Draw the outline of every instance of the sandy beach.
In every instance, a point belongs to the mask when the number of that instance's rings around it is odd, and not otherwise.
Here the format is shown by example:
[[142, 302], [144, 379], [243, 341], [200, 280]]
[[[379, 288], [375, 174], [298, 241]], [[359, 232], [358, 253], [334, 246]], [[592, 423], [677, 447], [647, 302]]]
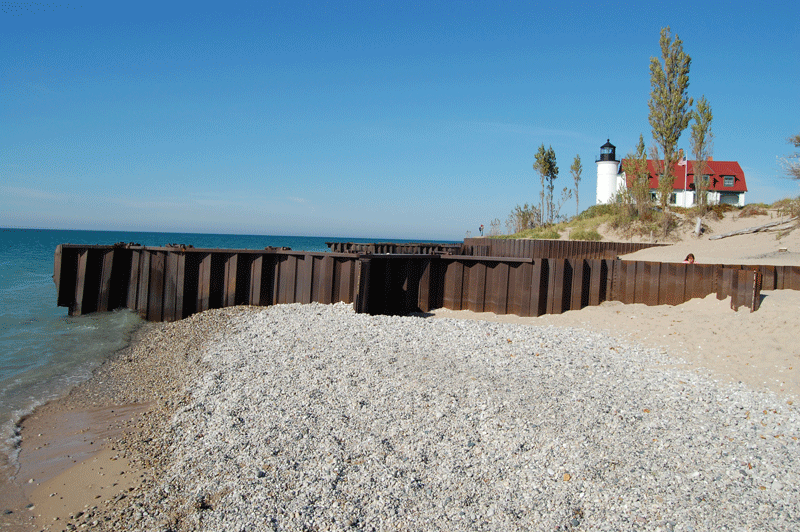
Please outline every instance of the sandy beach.
[[[251, 311], [245, 307], [203, 313], [172, 324], [147, 324], [129, 346], [96, 372], [93, 378], [61, 400], [44, 405], [21, 422], [19, 469], [13, 472], [14, 482], [5, 484], [3, 501], [11, 501], [0, 516], [1, 530], [66, 530], [84, 523], [96, 529], [113, 529], [113, 522], [138, 500], [137, 495], [152, 490], [168, 458], [166, 449], [153, 445], [153, 436], [186, 400], [184, 387], [202, 374], [201, 351], [211, 341], [218, 341], [227, 334], [230, 321]], [[437, 309], [432, 318], [450, 318], [535, 326], [566, 327], [605, 333], [622, 342], [650, 347], [670, 358], [669, 367], [687, 370], [720, 382], [741, 383], [753, 391], [774, 394], [788, 406], [800, 400], [800, 348], [794, 338], [800, 324], [800, 291], [765, 291], [759, 311], [731, 311], [729, 300], [718, 301], [714, 295], [675, 306], [624, 305], [614, 302], [557, 315], [534, 318]], [[709, 237], [760, 225], [780, 219], [775, 212], [765, 216], [738, 218], [730, 214], [720, 221], [706, 220], [706, 232], [698, 238], [692, 232], [693, 224], [687, 223], [671, 246], [647, 249], [622, 258], [679, 263], [689, 252], [694, 254], [698, 263], [800, 265], [800, 230], [786, 234], [774, 230], [713, 240]], [[621, 239], [620, 235], [607, 235], [608, 239]]]

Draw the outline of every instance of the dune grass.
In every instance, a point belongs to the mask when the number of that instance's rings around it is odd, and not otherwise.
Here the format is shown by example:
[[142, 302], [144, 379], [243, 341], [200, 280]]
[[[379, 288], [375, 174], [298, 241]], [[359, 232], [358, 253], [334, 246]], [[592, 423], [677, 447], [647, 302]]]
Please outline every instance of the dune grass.
[[764, 215], [771, 211], [777, 211], [778, 215], [800, 216], [800, 197], [782, 199], [771, 204], [757, 203], [749, 204], [741, 208], [726, 204], [710, 206], [706, 213], [697, 208], [670, 207], [666, 213], [657, 208], [652, 209], [641, 216], [627, 205], [619, 204], [594, 205], [567, 221], [552, 225], [529, 229], [513, 234], [495, 236], [491, 238], [512, 239], [560, 239], [560, 234], [569, 231], [569, 240], [582, 240], [601, 241], [602, 237], [598, 230], [601, 225], [605, 224], [624, 235], [646, 235], [650, 234], [667, 235], [679, 226], [680, 218], [688, 219], [697, 217], [710, 216], [720, 220], [728, 213], [734, 212], [741, 217]]

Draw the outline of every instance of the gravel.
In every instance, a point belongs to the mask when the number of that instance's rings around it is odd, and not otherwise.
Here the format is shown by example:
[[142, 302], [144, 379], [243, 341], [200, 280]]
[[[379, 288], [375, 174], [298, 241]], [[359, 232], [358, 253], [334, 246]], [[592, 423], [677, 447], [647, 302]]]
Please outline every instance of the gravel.
[[622, 343], [606, 335], [573, 328], [539, 327], [475, 321], [362, 315], [341, 303], [223, 309], [164, 326], [154, 332], [165, 344], [155, 366], [171, 367], [171, 390], [157, 401], [159, 412], [119, 445], [150, 470], [141, 489], [123, 498], [99, 520], [98, 528], [138, 530], [449, 530], [797, 530], [800, 525], [800, 418], [796, 407], [777, 395], [713, 381], [706, 375], [674, 368], [675, 360], [663, 352]]

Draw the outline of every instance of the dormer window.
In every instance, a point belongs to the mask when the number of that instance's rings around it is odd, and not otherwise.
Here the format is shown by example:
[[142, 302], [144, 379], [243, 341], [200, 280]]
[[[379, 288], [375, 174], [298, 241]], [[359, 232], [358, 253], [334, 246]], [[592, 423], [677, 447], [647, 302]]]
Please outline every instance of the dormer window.
[[723, 183], [724, 187], [733, 187], [734, 185], [734, 176], [723, 176], [724, 181]]

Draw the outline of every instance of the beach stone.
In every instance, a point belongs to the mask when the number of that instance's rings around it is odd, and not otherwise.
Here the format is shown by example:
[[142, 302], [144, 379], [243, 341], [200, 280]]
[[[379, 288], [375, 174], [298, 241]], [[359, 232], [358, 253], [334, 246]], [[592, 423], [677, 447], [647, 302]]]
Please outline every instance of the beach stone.
[[[597, 530], [643, 529], [688, 530], [692, 523], [714, 523], [717, 528], [793, 530], [793, 516], [800, 515], [800, 455], [795, 437], [800, 434], [797, 410], [774, 394], [752, 391], [742, 385], [717, 382], [700, 373], [678, 369], [669, 354], [580, 329], [444, 319], [356, 314], [349, 304], [219, 309], [156, 327], [129, 353], [136, 364], [120, 360], [121, 367], [104, 372], [130, 376], [130, 386], [151, 377], [139, 390], [119, 390], [120, 396], [164, 397], [136, 429], [147, 436], [118, 442], [124, 456], [149, 469], [139, 489], [111, 509], [98, 511], [98, 530], [124, 522], [129, 530], [351, 529], [362, 530], [552, 530], [568, 527]], [[787, 437], [763, 438], [762, 417]], [[752, 471], [745, 479], [735, 472]]]

